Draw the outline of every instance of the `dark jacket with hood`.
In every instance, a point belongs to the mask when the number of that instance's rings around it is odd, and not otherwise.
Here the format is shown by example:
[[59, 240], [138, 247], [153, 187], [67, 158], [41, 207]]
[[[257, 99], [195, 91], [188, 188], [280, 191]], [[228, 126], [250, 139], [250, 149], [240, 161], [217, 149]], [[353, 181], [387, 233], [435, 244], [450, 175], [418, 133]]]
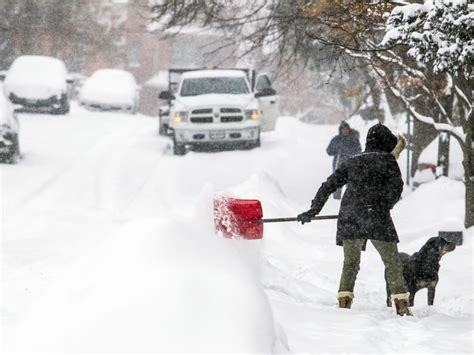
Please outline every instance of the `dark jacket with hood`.
[[[359, 132], [351, 128], [347, 122], [343, 121], [339, 127], [339, 134], [332, 139], [329, 144], [327, 148], [327, 155], [334, 156], [333, 163], [333, 171], [339, 167], [341, 163], [345, 161], [349, 158], [361, 152], [361, 148], [359, 140]], [[343, 135], [342, 130], [344, 128], [348, 128], [350, 132], [346, 135]]]
[[366, 148], [364, 152], [353, 157], [342, 163], [340, 167], [322, 184], [313, 200], [311, 209], [314, 214], [318, 214], [326, 202], [329, 196], [342, 186], [347, 184], [347, 188], [342, 198], [338, 221], [336, 243], [341, 246], [344, 240], [363, 239], [368, 239], [391, 242], [398, 242], [398, 236], [389, 212], [399, 199], [403, 189], [403, 182], [398, 164], [391, 152], [397, 144], [397, 137], [393, 135], [387, 127], [377, 124], [369, 129], [366, 142]]

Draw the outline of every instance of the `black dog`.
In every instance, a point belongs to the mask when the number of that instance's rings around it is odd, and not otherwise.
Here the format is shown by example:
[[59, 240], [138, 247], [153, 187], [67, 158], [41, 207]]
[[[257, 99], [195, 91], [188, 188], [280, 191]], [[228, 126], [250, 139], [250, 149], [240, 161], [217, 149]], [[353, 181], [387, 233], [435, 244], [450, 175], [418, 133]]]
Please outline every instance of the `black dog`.
[[[424, 288], [428, 288], [428, 305], [433, 306], [435, 294], [435, 289], [439, 280], [438, 273], [440, 266], [439, 262], [443, 255], [454, 250], [457, 244], [448, 241], [440, 237], [432, 237], [424, 244], [420, 251], [415, 253], [411, 256], [405, 253], [398, 253], [403, 266], [403, 272], [407, 287], [410, 294], [409, 299], [409, 305], [413, 306], [416, 292]], [[387, 275], [385, 274], [387, 297], [387, 306], [391, 307], [392, 302], [387, 280]]]

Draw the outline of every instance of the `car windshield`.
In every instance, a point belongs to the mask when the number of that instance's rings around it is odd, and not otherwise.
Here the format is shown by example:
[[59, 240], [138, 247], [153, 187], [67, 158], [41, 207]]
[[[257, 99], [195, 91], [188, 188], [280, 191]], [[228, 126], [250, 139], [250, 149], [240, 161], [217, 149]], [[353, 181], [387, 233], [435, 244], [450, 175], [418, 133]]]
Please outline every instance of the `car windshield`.
[[192, 96], [208, 94], [249, 94], [249, 89], [244, 77], [213, 77], [211, 78], [195, 78], [185, 79], [183, 82], [180, 94], [182, 96]]

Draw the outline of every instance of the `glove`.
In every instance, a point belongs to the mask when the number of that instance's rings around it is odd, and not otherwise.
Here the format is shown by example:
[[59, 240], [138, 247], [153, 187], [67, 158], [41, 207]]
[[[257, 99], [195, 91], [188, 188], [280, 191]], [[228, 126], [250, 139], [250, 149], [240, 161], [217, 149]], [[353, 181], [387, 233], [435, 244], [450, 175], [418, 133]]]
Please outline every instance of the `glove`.
[[304, 226], [305, 223], [309, 223], [311, 222], [311, 218], [315, 216], [316, 214], [314, 210], [311, 209], [307, 211], [302, 213], [297, 216], [297, 221], [301, 222]]

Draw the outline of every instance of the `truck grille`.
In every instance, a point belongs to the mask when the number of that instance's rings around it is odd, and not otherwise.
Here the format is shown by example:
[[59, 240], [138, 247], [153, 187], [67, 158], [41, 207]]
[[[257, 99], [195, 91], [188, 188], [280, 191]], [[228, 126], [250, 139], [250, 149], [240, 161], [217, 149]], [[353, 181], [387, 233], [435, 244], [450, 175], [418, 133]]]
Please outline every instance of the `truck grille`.
[[212, 114], [213, 111], [211, 107], [210, 109], [200, 109], [194, 110], [193, 109], [192, 114]]
[[223, 107], [219, 109], [219, 115], [215, 115], [215, 117], [212, 115], [215, 111], [211, 108], [196, 109], [191, 111], [190, 122], [193, 123], [213, 123], [215, 118], [217, 123], [219, 118], [221, 123], [236, 122], [240, 122], [244, 120], [244, 114], [240, 108], [230, 107]]
[[221, 116], [221, 121], [222, 123], [235, 122], [239, 122], [243, 120], [243, 116]]
[[191, 111], [190, 122], [193, 123], [213, 123], [213, 115], [212, 117], [213, 109], [211, 108], [204, 108], [200, 109], [196, 109]]
[[213, 121], [213, 117], [211, 116], [192, 116], [190, 120], [191, 120], [192, 123], [212, 123]]
[[241, 113], [241, 110], [238, 108], [221, 108], [220, 111], [222, 113]]
[[234, 122], [238, 122], [243, 121], [244, 117], [240, 108], [230, 107], [222, 107], [224, 108], [220, 108], [220, 114], [221, 112], [220, 121], [223, 123]]

